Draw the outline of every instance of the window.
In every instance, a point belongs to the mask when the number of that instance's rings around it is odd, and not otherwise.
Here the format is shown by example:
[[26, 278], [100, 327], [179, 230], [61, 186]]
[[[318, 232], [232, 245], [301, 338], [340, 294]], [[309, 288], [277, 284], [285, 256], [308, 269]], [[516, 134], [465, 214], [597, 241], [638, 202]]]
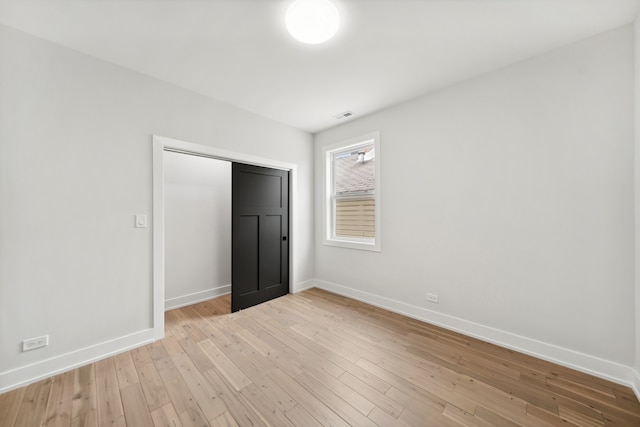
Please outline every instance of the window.
[[324, 148], [326, 198], [324, 202], [324, 234], [323, 243], [327, 245], [369, 250], [380, 251], [380, 153], [378, 132]]

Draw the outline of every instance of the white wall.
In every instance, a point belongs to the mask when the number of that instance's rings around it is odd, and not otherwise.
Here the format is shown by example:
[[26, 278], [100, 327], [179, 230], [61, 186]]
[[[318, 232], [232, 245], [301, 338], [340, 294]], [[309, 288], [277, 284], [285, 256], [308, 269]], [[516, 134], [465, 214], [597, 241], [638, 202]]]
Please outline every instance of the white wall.
[[640, 15], [636, 20], [634, 25], [635, 45], [635, 147], [635, 367], [634, 388], [636, 394], [640, 400]]
[[[152, 134], [291, 163], [298, 166], [298, 192], [292, 196], [297, 219], [295, 268], [300, 282], [313, 278], [313, 152], [310, 135], [216, 101], [78, 53], [0, 25], [0, 240], [0, 391], [33, 378], [151, 339], [152, 307], [152, 251], [151, 228], [134, 229], [134, 214], [152, 214]], [[23, 339], [50, 334], [50, 346], [22, 354], [20, 344]]]
[[164, 151], [165, 228], [165, 309], [176, 308], [215, 297], [230, 292], [231, 276], [231, 162], [204, 157]]
[[[321, 245], [321, 221], [316, 221], [316, 274], [318, 285], [552, 359], [629, 383], [634, 359], [634, 332], [633, 31], [629, 26], [549, 53], [316, 134], [316, 206], [321, 206], [320, 147], [373, 131], [380, 130], [383, 202], [382, 209], [382, 253], [376, 253], [331, 247]], [[426, 302], [426, 292], [439, 294], [440, 304]]]

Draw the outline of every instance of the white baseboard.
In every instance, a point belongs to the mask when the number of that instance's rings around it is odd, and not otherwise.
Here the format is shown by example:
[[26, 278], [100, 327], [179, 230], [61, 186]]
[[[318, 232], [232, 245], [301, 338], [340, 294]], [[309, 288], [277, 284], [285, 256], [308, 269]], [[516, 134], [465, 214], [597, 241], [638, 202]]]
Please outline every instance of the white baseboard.
[[[154, 341], [154, 329], [149, 329], [77, 350], [71, 352], [0, 373], [0, 393], [6, 392], [96, 361], [150, 343]], [[231, 293], [231, 284], [175, 298], [165, 300], [165, 311], [197, 303]], [[294, 293], [314, 287], [316, 282], [311, 280], [297, 284], [294, 288]]]
[[640, 401], [640, 371], [634, 368], [633, 373], [633, 377], [631, 387], [635, 394], [638, 400]]
[[[165, 311], [183, 307], [201, 302], [231, 293], [231, 284], [219, 287], [186, 295], [165, 300]], [[315, 287], [315, 280], [309, 280], [295, 284], [294, 285], [290, 293], [297, 293]]]
[[357, 300], [413, 318], [476, 338], [567, 367], [627, 386], [635, 387], [634, 389], [640, 400], [640, 379], [631, 367], [568, 349], [521, 336], [427, 309], [334, 283], [316, 279], [315, 287]]
[[[294, 294], [315, 287], [348, 297], [432, 324], [546, 360], [631, 387], [640, 401], [640, 373], [630, 367], [564, 348], [541, 342], [458, 318], [373, 294], [333, 283], [316, 279], [298, 283], [294, 288]], [[125, 351], [153, 342], [154, 330], [149, 329], [84, 348], [65, 354], [0, 373], [0, 393], [5, 392], [113, 355]], [[179, 306], [187, 305], [224, 295], [230, 292], [230, 285], [182, 297], [184, 303]], [[200, 295], [191, 302], [185, 302], [190, 298]], [[168, 301], [177, 302], [178, 297]]]
[[310, 289], [316, 286], [316, 281], [312, 279], [313, 280], [309, 280], [302, 282], [301, 282], [295, 285], [294, 286], [292, 293], [298, 293], [308, 289]]
[[84, 348], [58, 356], [0, 373], [0, 393], [24, 386], [29, 384], [105, 358], [115, 354], [153, 342], [153, 329], [148, 329], [139, 332]]
[[222, 286], [178, 297], [167, 299], [165, 301], [165, 311], [179, 308], [205, 301], [231, 293], [231, 284]]

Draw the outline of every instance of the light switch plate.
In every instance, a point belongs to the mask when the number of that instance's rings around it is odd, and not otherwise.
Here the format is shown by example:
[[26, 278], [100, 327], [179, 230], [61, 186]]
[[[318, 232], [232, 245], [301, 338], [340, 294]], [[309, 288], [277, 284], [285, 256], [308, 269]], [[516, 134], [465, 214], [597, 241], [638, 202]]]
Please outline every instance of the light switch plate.
[[135, 227], [138, 228], [146, 228], [147, 226], [147, 216], [142, 214], [137, 214], [139, 215], [135, 215]]

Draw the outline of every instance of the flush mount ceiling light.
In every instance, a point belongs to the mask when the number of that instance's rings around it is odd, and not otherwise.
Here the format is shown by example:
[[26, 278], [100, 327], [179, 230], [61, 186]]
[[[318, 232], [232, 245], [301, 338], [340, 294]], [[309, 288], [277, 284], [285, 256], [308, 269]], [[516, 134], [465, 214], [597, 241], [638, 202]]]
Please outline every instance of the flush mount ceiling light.
[[288, 32], [296, 39], [304, 43], [311, 44], [316, 44], [324, 42], [328, 40], [335, 35], [338, 30], [340, 23], [340, 17], [337, 9], [331, 1], [327, 0], [297, 0], [290, 5], [286, 13], [285, 21]]

